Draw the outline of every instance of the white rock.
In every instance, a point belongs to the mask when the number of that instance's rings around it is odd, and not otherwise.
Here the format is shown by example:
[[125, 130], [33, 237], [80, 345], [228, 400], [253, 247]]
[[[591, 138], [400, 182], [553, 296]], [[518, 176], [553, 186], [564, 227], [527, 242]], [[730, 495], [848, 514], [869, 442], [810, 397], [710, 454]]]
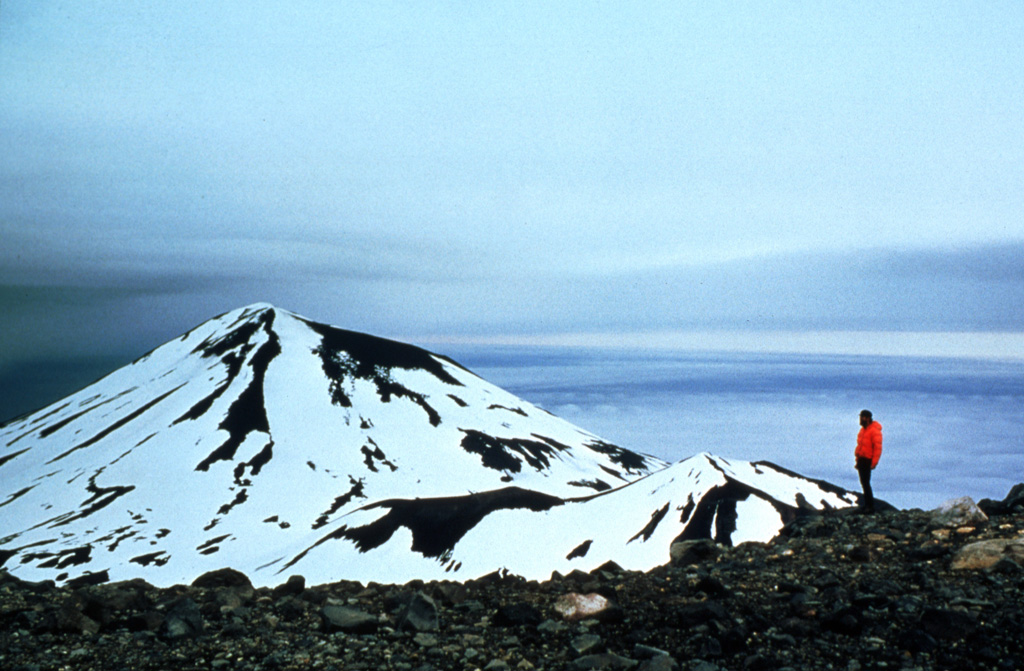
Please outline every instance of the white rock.
[[984, 523], [988, 521], [988, 517], [971, 498], [966, 496], [960, 498], [948, 500], [932, 511], [932, 521], [941, 526], [953, 528]]

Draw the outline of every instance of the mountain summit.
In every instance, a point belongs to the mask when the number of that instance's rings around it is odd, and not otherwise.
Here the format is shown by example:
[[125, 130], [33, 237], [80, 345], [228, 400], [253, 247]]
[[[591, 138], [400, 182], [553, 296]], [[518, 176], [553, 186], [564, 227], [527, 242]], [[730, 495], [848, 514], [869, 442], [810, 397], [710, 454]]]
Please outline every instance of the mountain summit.
[[666, 562], [673, 541], [710, 536], [726, 543], [769, 539], [801, 508], [845, 507], [856, 502], [856, 495], [765, 463], [731, 462], [705, 453], [672, 465], [609, 443], [483, 380], [450, 359], [413, 346], [320, 324], [262, 303], [216, 317], [71, 396], [0, 427], [0, 565], [25, 579], [121, 579], [141, 577], [155, 584], [187, 583], [205, 571], [231, 565], [262, 584], [277, 584], [296, 572], [317, 583], [345, 579], [403, 582], [415, 578], [469, 579], [501, 568], [533, 579], [614, 561], [627, 568], [646, 569]]

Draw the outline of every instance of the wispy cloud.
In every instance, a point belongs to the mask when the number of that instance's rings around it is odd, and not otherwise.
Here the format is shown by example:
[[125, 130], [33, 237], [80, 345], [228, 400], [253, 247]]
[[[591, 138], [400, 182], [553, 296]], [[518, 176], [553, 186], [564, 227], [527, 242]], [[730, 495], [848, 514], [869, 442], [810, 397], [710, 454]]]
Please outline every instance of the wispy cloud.
[[1024, 230], [1022, 226], [1024, 13], [1008, 5], [918, 11], [896, 3], [869, 11], [803, 5], [759, 14], [691, 4], [587, 9], [569, 4], [521, 3], [495, 11], [444, 5], [309, 3], [300, 10], [235, 2], [153, 5], [126, 11], [114, 3], [52, 4], [12, 0], [0, 12], [0, 281], [6, 288], [3, 358], [49, 357], [59, 334], [75, 329], [80, 352], [145, 350], [226, 309], [266, 300], [320, 320], [385, 335], [498, 337], [568, 333], [948, 331], [1024, 331]]

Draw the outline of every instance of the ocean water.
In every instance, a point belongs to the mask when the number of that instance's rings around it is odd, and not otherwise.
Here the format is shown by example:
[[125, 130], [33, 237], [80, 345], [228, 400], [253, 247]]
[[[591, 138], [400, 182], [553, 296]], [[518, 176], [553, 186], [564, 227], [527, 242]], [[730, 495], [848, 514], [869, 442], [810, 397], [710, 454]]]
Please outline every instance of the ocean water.
[[703, 451], [737, 459], [770, 461], [805, 475], [859, 491], [853, 455], [860, 410], [869, 408], [885, 430], [883, 456], [871, 479], [876, 496], [902, 508], [932, 509], [947, 499], [961, 497], [1002, 499], [1013, 485], [1024, 480], [1024, 362], [924, 357], [660, 352], [537, 346], [462, 346], [432, 349], [445, 353], [488, 380], [557, 415], [626, 448], [675, 461]]

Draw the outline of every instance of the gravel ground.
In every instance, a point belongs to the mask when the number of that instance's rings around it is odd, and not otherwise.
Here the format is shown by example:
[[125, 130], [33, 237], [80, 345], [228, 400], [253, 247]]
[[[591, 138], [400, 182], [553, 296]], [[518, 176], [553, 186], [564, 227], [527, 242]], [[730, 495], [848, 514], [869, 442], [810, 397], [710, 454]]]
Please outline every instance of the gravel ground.
[[[28, 583], [0, 570], [0, 668], [15, 671], [74, 669], [253, 669], [395, 670], [616, 669], [705, 671], [779, 669], [1019, 669], [1024, 667], [1024, 512], [1021, 507], [988, 502], [989, 520], [939, 520], [935, 513], [913, 510], [861, 515], [848, 510], [798, 519], [769, 544], [749, 543], [730, 549], [705, 540], [674, 546], [673, 561], [646, 573], [624, 571], [611, 563], [588, 574], [578, 572], [539, 583], [499, 573], [464, 583], [361, 584], [349, 581], [308, 587], [300, 575], [277, 587], [254, 589], [245, 576], [229, 568], [199, 577], [192, 585], [156, 588], [141, 580], [87, 585]], [[983, 540], [1003, 553], [988, 568], [953, 568]]]

